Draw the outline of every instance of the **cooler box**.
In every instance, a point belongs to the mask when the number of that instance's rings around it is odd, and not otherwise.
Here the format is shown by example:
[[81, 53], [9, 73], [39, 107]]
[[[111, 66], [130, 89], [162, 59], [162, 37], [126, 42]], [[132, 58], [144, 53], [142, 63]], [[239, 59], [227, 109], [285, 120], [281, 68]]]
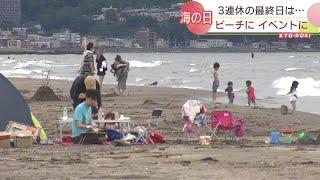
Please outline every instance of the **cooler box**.
[[33, 145], [33, 137], [31, 136], [28, 136], [24, 137], [15, 137], [14, 142], [14, 147], [19, 148], [25, 148], [32, 147]]
[[10, 145], [10, 134], [6, 132], [0, 132], [0, 148], [8, 148], [12, 147]]

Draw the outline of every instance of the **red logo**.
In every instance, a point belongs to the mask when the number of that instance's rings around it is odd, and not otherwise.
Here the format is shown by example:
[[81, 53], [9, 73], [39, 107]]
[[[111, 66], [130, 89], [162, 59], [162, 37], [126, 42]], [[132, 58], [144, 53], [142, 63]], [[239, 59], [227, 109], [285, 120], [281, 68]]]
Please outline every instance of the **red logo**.
[[212, 11], [205, 11], [203, 6], [198, 2], [192, 1], [185, 3], [182, 7], [180, 11], [180, 24], [185, 24], [189, 30], [190, 31], [195, 34], [199, 35], [203, 35], [209, 32], [210, 29], [212, 24], [212, 18], [213, 14]]

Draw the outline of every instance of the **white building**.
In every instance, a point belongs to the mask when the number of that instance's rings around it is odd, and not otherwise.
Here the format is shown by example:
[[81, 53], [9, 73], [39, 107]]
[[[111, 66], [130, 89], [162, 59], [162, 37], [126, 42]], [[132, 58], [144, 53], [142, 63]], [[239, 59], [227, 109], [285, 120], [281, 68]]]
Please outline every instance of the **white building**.
[[193, 48], [220, 48], [233, 47], [233, 43], [228, 41], [229, 40], [221, 39], [201, 39], [199, 40], [191, 40], [190, 43], [190, 47]]
[[106, 46], [108, 47], [112, 47], [127, 48], [132, 48], [133, 46], [133, 40], [129, 39], [112, 38], [106, 38]]
[[17, 35], [25, 37], [27, 36], [27, 28], [12, 28], [12, 31], [17, 33]]

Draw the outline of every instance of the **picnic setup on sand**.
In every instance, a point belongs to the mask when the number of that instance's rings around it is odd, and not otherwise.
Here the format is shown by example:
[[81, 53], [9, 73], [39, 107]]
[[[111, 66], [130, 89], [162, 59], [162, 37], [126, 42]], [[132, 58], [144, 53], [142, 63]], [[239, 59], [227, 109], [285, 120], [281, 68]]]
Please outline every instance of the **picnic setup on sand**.
[[[30, 147], [34, 144], [53, 145], [87, 145], [94, 144], [124, 146], [143, 144], [150, 145], [167, 143], [171, 137], [165, 138], [163, 127], [158, 126], [166, 124], [162, 117], [165, 112], [160, 105], [151, 101], [154, 106], [147, 123], [143, 123], [138, 119], [134, 118], [125, 110], [121, 113], [113, 110], [109, 105], [106, 109], [103, 103], [102, 82], [108, 68], [107, 63], [103, 55], [104, 49], [100, 47], [97, 63], [97, 73], [99, 81], [95, 79], [95, 70], [93, 51], [94, 43], [88, 43], [83, 59], [79, 67], [78, 75], [73, 81], [69, 92], [68, 105], [60, 109], [61, 115], [57, 117], [49, 117], [56, 124], [55, 137], [48, 136], [38, 119], [33, 114], [24, 98], [14, 85], [4, 76], [0, 73], [0, 92], [1, 96], [0, 107], [0, 148], [19, 147]], [[186, 101], [181, 107], [181, 118], [173, 120], [179, 124], [183, 124], [182, 130], [180, 129], [178, 133], [187, 135], [179, 138], [174, 142], [181, 144], [183, 139], [205, 146], [215, 143], [238, 141], [245, 137], [246, 133], [252, 130], [246, 128], [246, 117], [239, 117], [226, 108], [213, 106], [211, 110], [207, 108], [208, 102], [205, 103], [195, 98]], [[260, 139], [263, 144], [312, 144], [319, 143], [320, 137], [314, 138], [306, 131], [302, 130], [293, 131], [292, 126], [285, 125], [268, 131], [269, 135], [264, 133], [265, 139]], [[110, 70], [118, 83], [112, 96], [125, 97], [126, 87], [130, 63], [117, 54]], [[30, 100], [43, 101], [50, 100], [55, 101], [60, 99], [49, 86], [49, 70], [43, 83]], [[216, 97], [219, 84], [219, 73], [220, 64], [216, 61], [213, 66], [213, 104], [216, 105]], [[249, 79], [246, 83], [249, 108], [257, 109], [255, 91]], [[295, 111], [297, 97], [296, 92], [299, 83], [294, 80], [289, 91], [290, 101]], [[233, 83], [229, 81], [227, 89], [229, 101], [229, 105], [233, 105], [234, 101]], [[282, 106], [279, 113], [283, 116], [288, 115], [288, 107]], [[169, 132], [174, 132], [173, 128], [168, 125]], [[171, 105], [168, 103], [165, 108]]]
[[[100, 97], [100, 92], [95, 89], [96, 85], [89, 81], [96, 81], [89, 76], [82, 78], [84, 92], [78, 92], [77, 96], [82, 98], [77, 99], [78, 106], [74, 110], [74, 115], [70, 116], [66, 107], [61, 110], [61, 116], [55, 120], [56, 124], [56, 134], [54, 138], [49, 138], [36, 117], [31, 112], [28, 105], [18, 90], [2, 75], [0, 75], [0, 83], [1, 87], [0, 92], [6, 100], [0, 102], [0, 148], [11, 148], [9, 147], [24, 148], [31, 147], [35, 144], [50, 145], [54, 144], [59, 145], [81, 145], [96, 144], [122, 146], [137, 145], [141, 144], [152, 145], [166, 143], [166, 139], [161, 131], [159, 127], [159, 122], [162, 122], [163, 110], [157, 107], [151, 112], [148, 124], [144, 126], [138, 123], [139, 121], [132, 119], [127, 115], [123, 115], [116, 112], [103, 112], [101, 107], [98, 107], [97, 101]], [[223, 141], [237, 141], [245, 136], [245, 119], [234, 116], [231, 111], [223, 109], [216, 109], [209, 112], [204, 103], [199, 100], [189, 100], [181, 106], [181, 120], [184, 124], [182, 130], [186, 135], [187, 142], [197, 142], [201, 145], [204, 146]], [[308, 132], [303, 131], [296, 132], [290, 128], [286, 128], [278, 131], [270, 130], [270, 136], [264, 139], [264, 143], [269, 144], [313, 144], [318, 143], [319, 139], [312, 138]], [[89, 86], [94, 89], [88, 88]]]

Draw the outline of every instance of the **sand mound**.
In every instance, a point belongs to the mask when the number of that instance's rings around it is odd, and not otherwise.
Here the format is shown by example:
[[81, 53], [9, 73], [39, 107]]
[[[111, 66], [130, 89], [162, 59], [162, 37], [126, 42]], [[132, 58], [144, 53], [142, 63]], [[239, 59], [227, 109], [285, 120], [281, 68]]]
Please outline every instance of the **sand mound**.
[[31, 99], [31, 100], [40, 101], [59, 101], [61, 100], [54, 92], [49, 86], [43, 86], [39, 87], [39, 88]]

